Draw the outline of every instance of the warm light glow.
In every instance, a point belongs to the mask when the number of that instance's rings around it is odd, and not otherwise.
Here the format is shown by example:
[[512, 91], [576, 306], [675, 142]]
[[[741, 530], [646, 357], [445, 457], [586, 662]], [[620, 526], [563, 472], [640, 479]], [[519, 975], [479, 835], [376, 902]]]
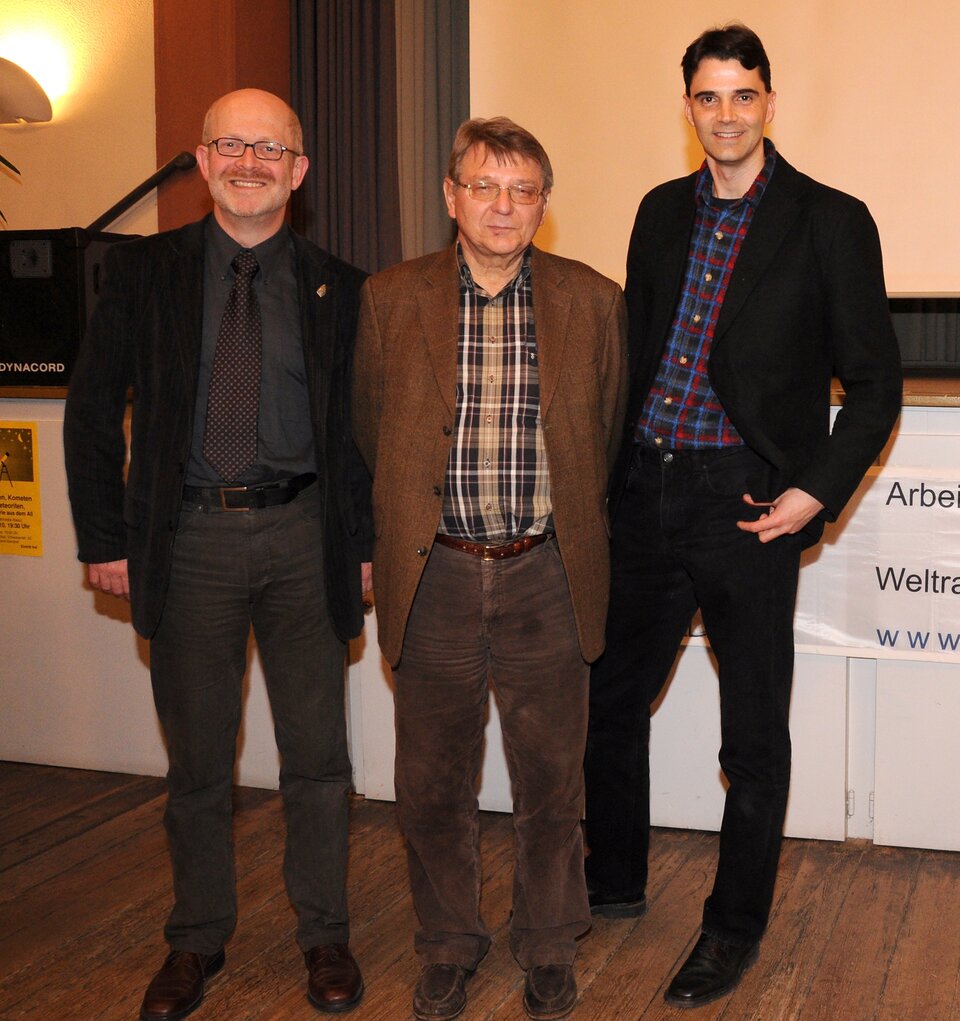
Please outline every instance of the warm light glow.
[[0, 56], [16, 63], [31, 75], [41, 86], [54, 106], [70, 89], [71, 68], [67, 50], [61, 42], [46, 33], [34, 31], [4, 34], [0, 39]]

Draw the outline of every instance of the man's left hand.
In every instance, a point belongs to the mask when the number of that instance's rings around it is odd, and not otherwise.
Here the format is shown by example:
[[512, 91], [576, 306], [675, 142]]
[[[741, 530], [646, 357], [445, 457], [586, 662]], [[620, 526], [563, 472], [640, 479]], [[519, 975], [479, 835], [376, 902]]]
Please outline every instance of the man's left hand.
[[369, 614], [373, 608], [373, 566], [371, 562], [363, 562], [361, 565], [361, 579], [363, 606], [364, 614]]
[[771, 502], [756, 502], [750, 494], [743, 494], [743, 500], [748, 506], [760, 508], [765, 507], [770, 509], [758, 519], [753, 521], [740, 521], [736, 524], [741, 530], [756, 533], [760, 541], [765, 543], [786, 534], [796, 534], [822, 510], [824, 505], [811, 495], [797, 488], [789, 488]]

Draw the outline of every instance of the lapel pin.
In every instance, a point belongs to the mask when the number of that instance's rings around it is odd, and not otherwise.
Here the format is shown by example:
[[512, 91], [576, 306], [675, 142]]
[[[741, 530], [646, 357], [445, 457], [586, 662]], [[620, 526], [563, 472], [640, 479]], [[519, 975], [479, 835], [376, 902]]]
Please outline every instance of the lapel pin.
[[316, 293], [318, 297], [323, 298], [327, 291], [327, 284], [323, 284], [317, 288]]

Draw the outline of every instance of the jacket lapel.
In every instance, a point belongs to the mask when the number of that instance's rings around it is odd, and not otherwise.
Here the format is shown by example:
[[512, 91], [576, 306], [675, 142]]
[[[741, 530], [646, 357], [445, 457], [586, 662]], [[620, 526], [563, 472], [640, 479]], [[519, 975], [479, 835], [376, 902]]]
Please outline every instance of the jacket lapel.
[[306, 247], [298, 236], [294, 235], [295, 251], [301, 326], [301, 336], [308, 379], [313, 379], [318, 373], [322, 376], [329, 376], [333, 368], [333, 346], [327, 341], [334, 333], [339, 296], [336, 292], [335, 282], [326, 269], [325, 259], [316, 257], [316, 251]]
[[801, 209], [796, 187], [797, 172], [778, 154], [775, 170], [751, 221], [747, 235], [737, 261], [717, 322], [714, 340], [715, 346], [735, 320], [738, 313], [754, 288], [762, 278], [780, 246], [793, 228]]
[[422, 333], [438, 388], [448, 409], [452, 421], [455, 414], [457, 378], [457, 354], [459, 330], [459, 277], [455, 245], [437, 254], [434, 262], [428, 265], [422, 275], [416, 297], [416, 304]]
[[167, 339], [181, 370], [185, 393], [192, 395], [196, 390], [202, 334], [203, 304], [204, 255], [203, 240], [205, 219], [169, 235], [168, 266], [165, 275], [169, 293], [158, 298], [160, 321], [156, 336]]
[[[459, 335], [459, 278], [456, 257], [456, 247], [452, 247], [438, 254], [437, 259], [423, 271], [416, 301], [421, 330], [438, 388], [452, 417], [456, 409], [457, 363], [457, 339]], [[559, 263], [534, 247], [532, 273], [533, 302], [540, 378], [541, 414], [545, 414], [556, 391], [563, 363], [563, 352], [567, 340], [571, 297], [563, 288], [563, 275]]]
[[650, 323], [650, 337], [659, 340], [659, 350], [665, 344], [673, 321], [686, 270], [696, 210], [694, 195], [695, 174], [689, 177], [689, 187], [684, 193], [684, 202], [667, 207], [665, 219], [660, 236], [663, 240], [660, 261], [661, 278], [657, 287], [650, 289], [650, 293], [658, 299]]
[[545, 417], [550, 404], [556, 392], [564, 360], [564, 350], [569, 333], [569, 319], [572, 296], [563, 287], [563, 272], [560, 263], [534, 247], [533, 252], [532, 275], [533, 304], [540, 386], [540, 405], [541, 417]]

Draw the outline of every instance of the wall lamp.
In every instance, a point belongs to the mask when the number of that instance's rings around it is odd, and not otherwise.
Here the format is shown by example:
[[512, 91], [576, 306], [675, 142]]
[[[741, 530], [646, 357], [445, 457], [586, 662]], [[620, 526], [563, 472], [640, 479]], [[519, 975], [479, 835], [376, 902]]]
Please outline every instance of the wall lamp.
[[44, 90], [32, 76], [17, 64], [0, 56], [0, 123], [29, 123], [50, 121], [52, 117], [51, 103]]

